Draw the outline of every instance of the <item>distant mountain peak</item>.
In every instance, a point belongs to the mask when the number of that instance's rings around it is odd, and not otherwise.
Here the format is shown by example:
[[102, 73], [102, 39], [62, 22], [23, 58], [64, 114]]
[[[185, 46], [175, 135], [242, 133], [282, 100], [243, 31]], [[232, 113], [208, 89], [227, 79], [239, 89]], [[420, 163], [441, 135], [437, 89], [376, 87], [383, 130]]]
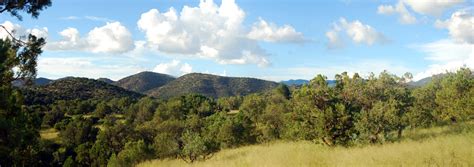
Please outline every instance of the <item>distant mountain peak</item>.
[[54, 81], [46, 85], [31, 88], [27, 88], [23, 89], [26, 95], [25, 96], [26, 102], [30, 104], [48, 104], [53, 102], [56, 100], [72, 100], [79, 99], [83, 100], [90, 99], [105, 99], [125, 97], [135, 98], [139, 98], [143, 96], [142, 94], [136, 93], [105, 82], [92, 79], [88, 78], [78, 77], [66, 77]]
[[167, 84], [175, 79], [174, 77], [166, 74], [157, 73], [149, 71], [145, 71], [126, 77], [115, 82], [115, 85], [119, 86], [123, 88], [137, 92], [144, 93], [149, 90], [157, 88]]
[[161, 87], [153, 89], [146, 93], [150, 95], [156, 97], [167, 98], [189, 94], [201, 94], [213, 98], [231, 96], [244, 95], [261, 92], [275, 88], [279, 83], [253, 78], [220, 76], [211, 74], [197, 73], [190, 73], [180, 77]]

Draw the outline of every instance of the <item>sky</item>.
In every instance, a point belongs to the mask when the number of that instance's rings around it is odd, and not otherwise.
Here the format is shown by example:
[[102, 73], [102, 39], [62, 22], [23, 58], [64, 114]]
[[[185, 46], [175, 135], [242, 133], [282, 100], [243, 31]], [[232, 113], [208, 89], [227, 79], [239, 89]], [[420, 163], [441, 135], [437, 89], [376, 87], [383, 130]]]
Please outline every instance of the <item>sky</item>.
[[[37, 36], [46, 38], [47, 44], [43, 47], [44, 52], [38, 59], [38, 76], [54, 79], [70, 76], [97, 78], [105, 77], [115, 80], [143, 71], [151, 71], [168, 74], [178, 77], [185, 74], [194, 72], [214, 74], [223, 76], [252, 77], [275, 81], [294, 79], [311, 79], [320, 73], [331, 79], [336, 75], [345, 71], [350, 74], [358, 73], [365, 77], [371, 72], [376, 74], [384, 70], [397, 75], [402, 75], [406, 72], [412, 73], [415, 80], [448, 71], [454, 71], [462, 67], [474, 68], [474, 2], [467, 0], [319, 0], [214, 0], [132, 0], [55, 0], [52, 6], [41, 12], [38, 18], [34, 19], [24, 14], [21, 21], [7, 14], [0, 15], [0, 23], [19, 37], [30, 33]], [[4, 31], [0, 31], [0, 39], [9, 37]]]

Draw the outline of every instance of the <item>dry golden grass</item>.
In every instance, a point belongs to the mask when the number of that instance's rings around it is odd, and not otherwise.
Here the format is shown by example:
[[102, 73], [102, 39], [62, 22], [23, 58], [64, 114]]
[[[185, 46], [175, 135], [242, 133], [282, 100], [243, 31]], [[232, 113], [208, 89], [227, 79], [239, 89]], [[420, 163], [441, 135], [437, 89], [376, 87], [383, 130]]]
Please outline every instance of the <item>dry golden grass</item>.
[[41, 139], [48, 140], [53, 140], [53, 141], [58, 139], [59, 132], [56, 129], [52, 128], [47, 128], [49, 129], [44, 129], [40, 130], [40, 133]]
[[171, 166], [175, 167], [186, 166], [200, 167], [204, 166], [235, 167], [263, 167], [304, 166], [349, 166], [353, 167], [380, 166], [463, 166], [470, 167], [474, 166], [474, 124], [471, 122], [461, 126], [439, 127], [434, 128], [408, 131], [405, 134], [406, 137], [400, 142], [391, 143], [380, 145], [371, 145], [367, 146], [346, 148], [340, 147], [328, 147], [315, 144], [308, 142], [286, 142], [282, 141], [270, 144], [250, 146], [233, 149], [223, 150], [210, 159], [206, 161], [188, 164], [181, 160], [155, 160], [141, 163], [137, 166], [143, 167], [160, 166]]

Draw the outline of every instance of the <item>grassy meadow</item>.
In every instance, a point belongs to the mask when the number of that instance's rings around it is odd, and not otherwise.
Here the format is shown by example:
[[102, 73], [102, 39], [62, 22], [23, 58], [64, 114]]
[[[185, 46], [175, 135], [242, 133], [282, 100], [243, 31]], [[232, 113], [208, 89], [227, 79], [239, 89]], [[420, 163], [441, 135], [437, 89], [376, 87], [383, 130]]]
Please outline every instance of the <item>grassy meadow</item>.
[[204, 167], [211, 166], [239, 167], [243, 166], [254, 167], [312, 166], [350, 166], [354, 167], [377, 166], [463, 166], [470, 167], [474, 166], [474, 122], [471, 122], [448, 126], [444, 126], [425, 129], [415, 129], [405, 131], [403, 139], [397, 142], [373, 145], [357, 146], [348, 148], [340, 147], [328, 147], [304, 141], [296, 142], [290, 142], [282, 141], [261, 145], [246, 146], [239, 148], [223, 150], [217, 153], [211, 159], [190, 164], [178, 159], [158, 160], [147, 161], [137, 165], [141, 167], [164, 166], [171, 166], [175, 167], [186, 166]]

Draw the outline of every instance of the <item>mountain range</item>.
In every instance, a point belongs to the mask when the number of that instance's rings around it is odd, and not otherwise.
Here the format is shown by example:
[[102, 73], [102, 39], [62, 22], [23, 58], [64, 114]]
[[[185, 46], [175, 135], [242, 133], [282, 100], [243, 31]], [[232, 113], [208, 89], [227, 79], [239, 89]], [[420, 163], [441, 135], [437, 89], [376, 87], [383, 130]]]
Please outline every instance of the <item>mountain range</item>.
[[169, 75], [151, 72], [145, 71], [146, 72], [141, 72], [124, 78], [117, 81], [118, 82], [112, 83], [120, 87], [133, 91], [141, 93], [145, 93], [150, 90], [161, 87], [176, 79], [174, 77]]
[[168, 98], [189, 94], [199, 94], [214, 98], [230, 96], [245, 95], [262, 92], [275, 88], [280, 83], [253, 78], [235, 77], [227, 77], [207, 74], [195, 73], [187, 74], [177, 78], [169, 75], [145, 71], [124, 78], [116, 81], [105, 78], [94, 79], [75, 77], [67, 77], [55, 80], [51, 80], [44, 78], [38, 78], [34, 81], [34, 85], [29, 87], [24, 86], [20, 81], [14, 82], [14, 85], [20, 88], [25, 95], [27, 103], [44, 104], [48, 104], [57, 100], [90, 99], [104, 99], [125, 97], [134, 98], [138, 98], [147, 95], [154, 97], [167, 99]]
[[[26, 96], [27, 102], [34, 102], [49, 103], [56, 100], [89, 99], [94, 98], [106, 98], [123, 97], [138, 98], [147, 95], [154, 97], [165, 99], [188, 94], [201, 94], [212, 98], [216, 98], [230, 96], [242, 96], [254, 93], [264, 92], [274, 88], [281, 84], [285, 84], [289, 86], [299, 86], [309, 83], [309, 80], [299, 79], [295, 80], [281, 81], [280, 83], [253, 78], [239, 77], [228, 77], [208, 74], [196, 73], [187, 74], [177, 78], [169, 75], [146, 71], [122, 78], [116, 82], [107, 78], [92, 79], [75, 77], [67, 77], [56, 80], [52, 80], [45, 78], [37, 78], [34, 82], [34, 86], [30, 87], [25, 87], [21, 81], [15, 81], [14, 85], [21, 88]], [[415, 82], [408, 83], [414, 87], [423, 85], [430, 81], [432, 76]], [[328, 80], [328, 85], [334, 85], [336, 80]], [[443, 75], [437, 75], [433, 77], [439, 77]]]
[[20, 88], [23, 93], [25, 97], [25, 102], [28, 104], [50, 104], [57, 100], [72, 100], [79, 99], [83, 100], [94, 99], [106, 99], [126, 97], [130, 98], [137, 99], [145, 95], [135, 92], [101, 81], [87, 78], [71, 77], [64, 78], [52, 81], [46, 85], [29, 87], [22, 87]]

